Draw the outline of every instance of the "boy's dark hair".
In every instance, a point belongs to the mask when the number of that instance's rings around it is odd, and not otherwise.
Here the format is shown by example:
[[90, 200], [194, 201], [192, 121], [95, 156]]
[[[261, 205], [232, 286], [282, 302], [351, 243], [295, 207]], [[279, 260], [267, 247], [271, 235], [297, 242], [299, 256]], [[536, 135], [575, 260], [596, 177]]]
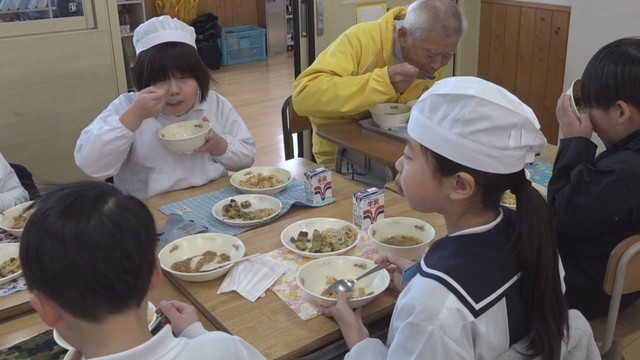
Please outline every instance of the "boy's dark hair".
[[599, 49], [589, 61], [582, 75], [582, 92], [584, 104], [587, 108], [595, 108], [608, 109], [614, 105], [617, 101], [622, 100], [640, 110], [640, 37], [630, 37], [613, 41]]
[[490, 209], [499, 209], [502, 194], [507, 190], [511, 190], [516, 197], [517, 204], [516, 217], [516, 233], [510, 245], [521, 274], [519, 279], [521, 296], [526, 313], [530, 315], [531, 322], [527, 325], [530, 332], [527, 342], [525, 355], [532, 358], [538, 357], [549, 360], [560, 360], [562, 339], [569, 336], [568, 307], [562, 291], [558, 263], [557, 240], [549, 209], [542, 195], [530, 185], [525, 184], [527, 180], [523, 170], [510, 174], [495, 174], [473, 169], [453, 161], [423, 146], [423, 152], [427, 158], [432, 157], [435, 161], [438, 176], [451, 176], [459, 172], [465, 172], [471, 175], [481, 190], [483, 206]]
[[98, 322], [109, 316], [140, 306], [147, 294], [156, 262], [156, 251], [157, 239], [154, 220], [148, 208], [137, 198], [124, 194], [112, 185], [95, 181], [83, 181], [60, 186], [45, 194], [32, 205], [35, 209], [24, 229], [21, 241], [20, 256], [24, 276], [30, 290], [44, 294], [67, 312], [80, 319], [91, 322]]
[[180, 75], [194, 78], [198, 84], [200, 93], [200, 101], [204, 102], [208, 95], [210, 84], [213, 80], [208, 68], [202, 61], [196, 49], [191, 45], [179, 42], [166, 42], [154, 46], [141, 52], [137, 57], [136, 62], [133, 68], [133, 81], [135, 88], [139, 91], [152, 85], [157, 82], [167, 80], [173, 75]]

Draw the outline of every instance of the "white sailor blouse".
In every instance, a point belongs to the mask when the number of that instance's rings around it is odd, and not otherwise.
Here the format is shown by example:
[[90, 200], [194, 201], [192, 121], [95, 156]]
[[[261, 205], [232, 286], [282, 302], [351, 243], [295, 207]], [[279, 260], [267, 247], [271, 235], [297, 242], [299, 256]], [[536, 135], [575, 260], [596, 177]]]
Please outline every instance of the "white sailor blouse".
[[355, 345], [345, 359], [495, 359], [512, 345], [527, 335], [530, 318], [524, 311], [518, 281], [520, 274], [509, 244], [515, 230], [513, 210], [503, 209], [496, 220], [489, 224], [447, 236], [434, 243], [420, 262], [417, 274], [400, 294], [392, 317], [386, 346], [378, 339], [369, 338]]

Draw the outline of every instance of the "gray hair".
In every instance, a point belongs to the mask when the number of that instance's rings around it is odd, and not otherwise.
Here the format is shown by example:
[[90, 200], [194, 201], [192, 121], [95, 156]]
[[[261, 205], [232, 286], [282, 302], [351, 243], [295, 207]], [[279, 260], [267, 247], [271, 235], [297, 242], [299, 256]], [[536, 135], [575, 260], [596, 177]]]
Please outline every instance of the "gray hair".
[[408, 7], [407, 14], [404, 20], [403, 26], [408, 30], [409, 37], [414, 41], [418, 40], [423, 37], [428, 33], [435, 33], [442, 37], [451, 38], [457, 38], [461, 37], [467, 26], [467, 21], [464, 15], [457, 5], [453, 0], [416, 0]]

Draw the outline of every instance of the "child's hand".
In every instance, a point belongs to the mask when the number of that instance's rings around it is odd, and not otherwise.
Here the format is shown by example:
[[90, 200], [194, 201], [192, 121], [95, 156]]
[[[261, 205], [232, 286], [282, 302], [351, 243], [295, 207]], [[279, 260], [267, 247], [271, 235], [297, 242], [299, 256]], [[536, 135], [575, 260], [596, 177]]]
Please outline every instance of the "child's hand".
[[557, 103], [556, 114], [560, 129], [563, 135], [568, 138], [575, 137], [582, 137], [591, 138], [593, 130], [592, 124], [589, 118], [588, 114], [584, 113], [579, 116], [574, 111], [571, 101], [571, 95], [566, 94], [562, 94]]
[[406, 269], [416, 263], [407, 259], [401, 258], [386, 254], [385, 254], [380, 257], [375, 259], [374, 262], [377, 264], [387, 261], [392, 264], [387, 269], [391, 276], [392, 282], [392, 287], [397, 291], [402, 291], [402, 275], [405, 269]]
[[337, 301], [336, 305], [324, 308], [322, 310], [325, 316], [334, 318], [340, 328], [348, 348], [351, 349], [358, 343], [369, 337], [368, 329], [363, 324], [361, 312], [362, 312], [362, 308], [352, 309], [348, 306], [348, 299], [352, 298], [352, 293], [341, 293], [337, 295]]
[[121, 121], [125, 127], [132, 131], [138, 130], [143, 120], [147, 118], [151, 118], [157, 116], [163, 109], [165, 102], [165, 93], [161, 90], [156, 89], [152, 87], [148, 87], [139, 92], [131, 107], [121, 116]]
[[171, 325], [174, 335], [179, 336], [188, 327], [192, 324], [198, 321], [197, 314], [194, 307], [185, 303], [174, 300], [169, 301], [161, 301], [158, 307], [159, 312], [163, 313], [166, 317]]
[[[200, 147], [193, 151], [196, 152], [208, 152], [215, 156], [221, 156], [226, 152], [228, 145], [226, 140], [215, 132], [215, 130], [211, 129], [205, 138], [205, 143]], [[202, 122], [209, 122], [208, 117], [203, 117]]]

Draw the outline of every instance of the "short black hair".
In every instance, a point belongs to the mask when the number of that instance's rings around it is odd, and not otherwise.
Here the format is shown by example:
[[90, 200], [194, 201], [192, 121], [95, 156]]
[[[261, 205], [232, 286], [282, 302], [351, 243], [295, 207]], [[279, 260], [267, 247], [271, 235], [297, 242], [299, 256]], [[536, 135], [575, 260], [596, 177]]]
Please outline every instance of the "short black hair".
[[610, 109], [617, 101], [622, 100], [640, 110], [640, 37], [629, 37], [616, 40], [604, 46], [595, 53], [586, 66], [582, 76], [582, 90], [584, 105], [588, 108]]
[[67, 312], [80, 319], [90, 322], [99, 322], [108, 317], [140, 306], [146, 297], [155, 267], [157, 239], [154, 220], [148, 208], [137, 198], [124, 194], [111, 184], [95, 181], [82, 181], [58, 186], [33, 203], [35, 210], [27, 222], [21, 239], [20, 256], [24, 277], [30, 290], [44, 294]]
[[208, 95], [210, 84], [213, 80], [209, 70], [202, 61], [196, 49], [192, 46], [188, 44], [180, 42], [164, 42], [143, 51], [137, 55], [136, 62], [132, 70], [133, 74], [133, 81], [135, 88], [139, 91], [152, 85], [157, 82], [167, 80], [173, 75], [177, 74], [194, 78], [198, 84], [200, 92], [200, 101], [204, 102]]

